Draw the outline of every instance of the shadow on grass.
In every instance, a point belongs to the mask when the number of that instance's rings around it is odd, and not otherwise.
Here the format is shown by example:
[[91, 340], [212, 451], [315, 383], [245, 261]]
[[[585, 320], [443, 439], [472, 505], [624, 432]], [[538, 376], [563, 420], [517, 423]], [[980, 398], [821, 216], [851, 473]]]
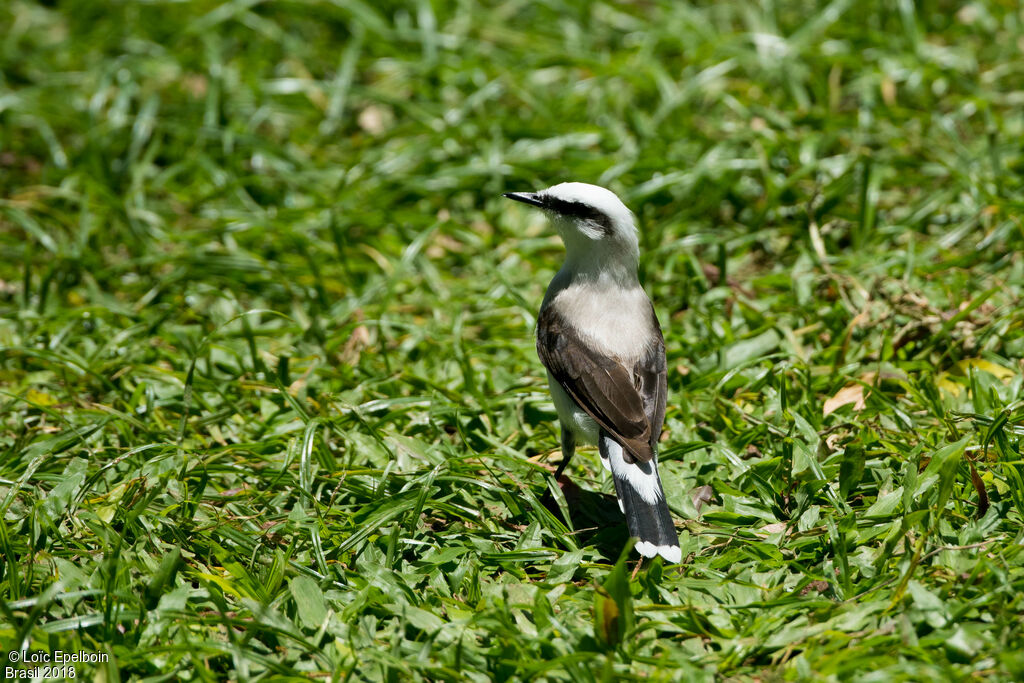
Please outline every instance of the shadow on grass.
[[568, 526], [577, 530], [577, 540], [580, 545], [591, 545], [599, 551], [604, 561], [614, 563], [619, 556], [629, 537], [628, 529], [625, 518], [614, 495], [582, 489], [565, 474], [557, 479], [566, 501], [571, 520], [565, 520], [562, 511], [548, 490], [543, 496], [540, 501], [552, 514]]

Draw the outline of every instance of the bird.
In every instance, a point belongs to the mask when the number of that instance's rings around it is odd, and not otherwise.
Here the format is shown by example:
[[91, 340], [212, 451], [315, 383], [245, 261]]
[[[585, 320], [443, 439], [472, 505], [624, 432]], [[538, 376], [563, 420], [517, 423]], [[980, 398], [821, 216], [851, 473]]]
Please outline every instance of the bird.
[[633, 214], [614, 192], [602, 187], [580, 182], [566, 182], [535, 192], [506, 192], [502, 196], [543, 210], [565, 245], [565, 261], [548, 286], [537, 317], [536, 350], [546, 370], [550, 392], [560, 421], [560, 444], [563, 458], [554, 476], [558, 479], [572, 458], [577, 444], [597, 445], [602, 464], [611, 473], [618, 501], [631, 536], [637, 538], [634, 548], [646, 559], [659, 555], [673, 564], [682, 560], [679, 542], [658, 470], [658, 445], [666, 412], [667, 386], [665, 343], [655, 310], [638, 279], [639, 241]]

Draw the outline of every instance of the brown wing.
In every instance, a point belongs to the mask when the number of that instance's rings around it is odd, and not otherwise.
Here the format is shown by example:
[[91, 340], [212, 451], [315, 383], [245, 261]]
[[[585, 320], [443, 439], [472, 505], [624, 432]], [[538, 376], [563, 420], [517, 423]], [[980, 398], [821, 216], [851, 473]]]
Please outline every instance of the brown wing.
[[665, 373], [664, 342], [658, 329], [658, 341], [634, 369], [628, 369], [616, 360], [594, 350], [571, 329], [552, 306], [543, 309], [538, 319], [537, 348], [541, 361], [570, 397], [637, 460], [644, 462], [651, 460], [654, 454], [653, 446], [661, 429], [665, 407]]
[[651, 426], [651, 447], [655, 448], [661, 434], [665, 415], [667, 398], [667, 371], [665, 345], [661, 329], [652, 305], [651, 316], [656, 332], [656, 343], [652, 344], [647, 353], [636, 365], [633, 370], [637, 388], [643, 400], [645, 413]]

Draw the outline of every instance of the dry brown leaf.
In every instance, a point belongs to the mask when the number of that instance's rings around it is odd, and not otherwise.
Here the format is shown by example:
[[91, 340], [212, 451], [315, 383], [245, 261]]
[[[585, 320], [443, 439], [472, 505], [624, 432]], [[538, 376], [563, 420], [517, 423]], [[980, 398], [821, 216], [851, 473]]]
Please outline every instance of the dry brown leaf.
[[784, 522], [777, 522], [775, 523], [771, 523], [755, 530], [754, 531], [755, 534], [762, 537], [766, 537], [772, 534], [784, 532], [788, 525]]
[[821, 580], [816, 580], [811, 582], [801, 590], [801, 595], [805, 595], [810, 592], [814, 591], [819, 593], [823, 592], [829, 588], [829, 584], [825, 581]]
[[840, 441], [844, 436], [836, 432], [831, 433], [825, 439], [825, 443], [827, 448], [830, 452], [834, 452], [837, 450]]
[[359, 325], [353, 331], [339, 355], [339, 359], [342, 363], [353, 366], [357, 364], [360, 357], [361, 351], [369, 345], [371, 340], [369, 330], [363, 325]]
[[713, 498], [713, 491], [712, 487], [708, 485], [704, 485], [696, 488], [690, 491], [691, 499], [698, 513], [699, 513], [704, 504], [711, 502]]
[[842, 406], [852, 403], [854, 411], [859, 411], [864, 409], [865, 405], [864, 386], [860, 384], [852, 384], [846, 386], [841, 389], [832, 397], [825, 401], [823, 409], [823, 415], [827, 416]]

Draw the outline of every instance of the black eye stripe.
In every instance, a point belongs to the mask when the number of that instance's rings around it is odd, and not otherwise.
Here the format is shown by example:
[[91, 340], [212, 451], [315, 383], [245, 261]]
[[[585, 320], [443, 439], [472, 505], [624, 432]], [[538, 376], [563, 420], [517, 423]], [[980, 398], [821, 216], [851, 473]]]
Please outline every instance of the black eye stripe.
[[604, 232], [610, 235], [612, 231], [612, 223], [610, 217], [606, 214], [587, 204], [553, 197], [546, 197], [544, 201], [549, 209], [561, 214], [587, 220], [595, 224]]

